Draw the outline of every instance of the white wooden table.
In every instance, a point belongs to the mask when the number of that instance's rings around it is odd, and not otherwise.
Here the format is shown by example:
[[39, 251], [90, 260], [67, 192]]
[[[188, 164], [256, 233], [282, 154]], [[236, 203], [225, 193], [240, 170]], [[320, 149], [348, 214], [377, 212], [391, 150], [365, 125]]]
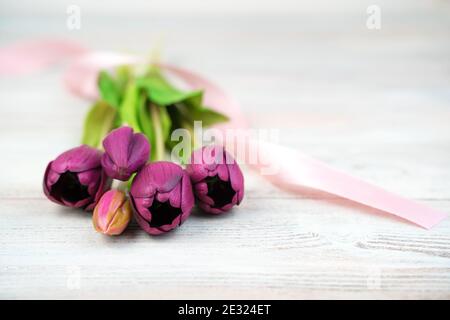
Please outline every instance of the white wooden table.
[[[120, 237], [109, 238], [94, 232], [89, 214], [59, 207], [47, 200], [42, 193], [41, 180], [46, 164], [59, 153], [79, 143], [83, 117], [89, 105], [66, 92], [61, 83], [62, 66], [31, 76], [0, 79], [0, 298], [295, 298], [450, 298], [450, 218], [428, 231], [388, 215], [332, 197], [314, 194], [294, 195], [278, 190], [253, 173], [246, 170], [246, 198], [238, 210], [219, 217], [209, 217], [196, 213], [178, 230], [163, 237], [149, 237], [134, 224]], [[216, 80], [240, 101], [254, 127], [281, 129], [281, 141], [382, 187], [450, 213], [450, 19], [448, 2], [401, 1], [391, 8], [388, 2], [381, 1], [383, 11], [381, 31], [368, 30], [365, 25], [365, 1], [335, 12], [315, 10], [284, 16], [157, 16], [150, 12], [134, 18], [94, 17], [85, 12], [81, 30], [69, 32], [62, 17], [46, 18], [42, 16], [2, 17], [0, 27], [0, 45], [20, 39], [51, 34], [70, 38], [97, 49], [112, 49], [146, 53], [157, 38], [163, 36], [166, 60], [198, 71]]]

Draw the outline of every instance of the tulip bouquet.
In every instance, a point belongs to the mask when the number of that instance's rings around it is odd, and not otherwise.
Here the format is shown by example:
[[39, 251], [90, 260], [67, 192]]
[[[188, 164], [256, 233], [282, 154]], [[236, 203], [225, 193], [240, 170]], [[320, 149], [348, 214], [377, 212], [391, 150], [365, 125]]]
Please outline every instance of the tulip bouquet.
[[[144, 61], [140, 57], [108, 52], [93, 52], [75, 43], [57, 40], [43, 41], [32, 40], [0, 48], [1, 61], [0, 72], [9, 75], [32, 73], [73, 57], [73, 61], [64, 76], [66, 86], [73, 93], [81, 97], [89, 98], [96, 97], [95, 76], [98, 80], [99, 98], [86, 117], [82, 142], [83, 146], [64, 152], [48, 165], [44, 179], [44, 192], [50, 200], [66, 206], [94, 210], [95, 228], [109, 234], [120, 233], [131, 215], [130, 208], [134, 210], [137, 221], [150, 233], [162, 233], [185, 220], [191, 207], [192, 191], [201, 210], [214, 214], [220, 214], [241, 201], [243, 196], [243, 179], [241, 171], [235, 162], [218, 163], [228, 156], [222, 147], [218, 147], [212, 163], [201, 162], [188, 163], [191, 150], [179, 155], [177, 162], [188, 165], [185, 169], [172, 163], [154, 161], [163, 160], [165, 150], [174, 148], [174, 144], [169, 137], [177, 127], [192, 132], [194, 120], [202, 121], [203, 127], [226, 121], [227, 117], [203, 105], [203, 91], [184, 91], [174, 86], [159, 71], [168, 72], [192, 88], [203, 88], [208, 94], [205, 98], [218, 110], [222, 110], [230, 116], [229, 128], [247, 128], [246, 121], [238, 104], [219, 87], [206, 78], [185, 69], [163, 64], [139, 71], [131, 67]], [[269, 181], [286, 190], [301, 194], [306, 188], [328, 193], [371, 207], [404, 219], [429, 230], [448, 216], [444, 213], [397, 195], [336, 169], [297, 150], [275, 143], [243, 139], [244, 147], [255, 152], [258, 156], [256, 163], [249, 163], [250, 167], [259, 171]], [[128, 180], [130, 187], [124, 190], [111, 190], [111, 179]], [[104, 71], [99, 73], [102, 68], [117, 66], [121, 64], [129, 64], [118, 68], [112, 73]], [[203, 149], [192, 154], [204, 154]], [[266, 165], [271, 168], [269, 173], [264, 169]], [[148, 144], [148, 158], [145, 152]], [[124, 192], [130, 190], [128, 197]], [[130, 129], [121, 129], [125, 125]]]
[[[158, 235], [172, 230], [183, 223], [189, 216], [196, 202], [202, 211], [209, 214], [222, 214], [242, 201], [244, 193], [244, 177], [235, 159], [221, 146], [216, 145], [203, 147], [194, 151], [186, 162], [186, 169], [176, 163], [163, 160], [165, 148], [171, 148], [170, 133], [177, 128], [192, 130], [192, 121], [202, 121], [205, 126], [228, 120], [225, 116], [202, 105], [202, 91], [184, 92], [172, 86], [155, 67], [140, 76], [133, 75], [129, 67], [121, 67], [116, 70], [115, 78], [106, 72], [101, 72], [98, 79], [100, 98], [89, 111], [85, 121], [82, 145], [64, 152], [48, 164], [44, 175], [43, 190], [48, 199], [61, 205], [93, 211], [93, 223], [96, 231], [109, 235], [119, 235], [125, 230], [133, 216], [143, 230], [152, 235]], [[112, 188], [114, 180], [121, 182], [117, 188]]]

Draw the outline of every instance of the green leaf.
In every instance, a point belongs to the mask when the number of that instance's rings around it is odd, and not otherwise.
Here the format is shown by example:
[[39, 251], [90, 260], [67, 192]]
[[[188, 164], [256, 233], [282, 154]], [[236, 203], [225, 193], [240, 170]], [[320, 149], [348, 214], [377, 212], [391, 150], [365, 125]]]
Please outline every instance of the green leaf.
[[138, 103], [138, 121], [143, 133], [146, 135], [152, 147], [151, 158], [154, 161], [163, 159], [165, 148], [165, 143], [169, 137], [171, 130], [170, 131], [172, 122], [169, 115], [165, 107], [162, 107], [149, 102], [144, 93], [142, 94]]
[[129, 179], [127, 183], [128, 192], [130, 189], [131, 191], [131, 187], [135, 177], [137, 174], [138, 173], [133, 173]]
[[154, 141], [153, 150], [152, 156], [154, 156], [154, 160], [161, 160], [163, 159], [165, 147], [164, 133], [163, 125], [162, 127], [163, 122], [161, 118], [161, 111], [165, 107], [160, 107], [154, 104], [150, 103], [149, 105], [150, 115], [150, 119], [152, 124]]
[[166, 107], [159, 107], [159, 112], [161, 124], [161, 129], [162, 133], [163, 141], [167, 141], [170, 137], [171, 131], [172, 122], [169, 114]]
[[154, 136], [152, 123], [150, 120], [149, 110], [147, 105], [147, 101], [145, 95], [146, 94], [141, 94], [139, 97], [137, 105], [138, 118], [138, 122], [140, 127], [142, 131], [147, 137], [148, 139], [153, 148], [153, 146], [154, 140], [153, 142]]
[[201, 109], [195, 109], [191, 110], [191, 117], [193, 121], [202, 121], [202, 125], [206, 127], [207, 127], [220, 123], [225, 122], [230, 120], [227, 116], [208, 108], [203, 108]]
[[201, 106], [203, 96], [203, 92], [201, 90], [186, 92], [177, 89], [167, 82], [162, 75], [156, 72], [152, 72], [148, 76], [141, 78], [137, 79], [137, 85], [146, 91], [151, 101], [157, 104], [162, 106], [166, 106], [181, 102], [186, 103], [194, 107]]
[[121, 123], [126, 124], [133, 128], [137, 132], [141, 132], [141, 127], [138, 120], [139, 91], [135, 83], [130, 81], [126, 87], [124, 95], [123, 100], [119, 109], [119, 113], [121, 121]]
[[176, 106], [178, 110], [181, 114], [184, 119], [188, 121], [193, 125], [193, 121], [202, 121], [202, 126], [207, 127], [211, 126], [215, 124], [228, 121], [229, 119], [228, 117], [218, 112], [206, 107], [196, 108], [184, 105], [177, 105]]
[[201, 91], [186, 92], [182, 93], [182, 92], [177, 93], [163, 90], [150, 89], [148, 93], [152, 101], [162, 106], [167, 106], [172, 105], [178, 103], [186, 103], [193, 106], [197, 106], [201, 105], [202, 98], [203, 92]]
[[141, 94], [139, 97], [138, 106], [137, 104], [138, 118], [139, 124], [142, 131], [147, 137], [152, 148], [151, 156], [151, 160], [155, 161], [159, 153], [157, 149], [155, 130], [153, 122], [150, 116], [150, 111], [147, 98], [145, 94]]
[[127, 85], [133, 78], [132, 70], [130, 66], [128, 65], [123, 65], [116, 68], [117, 83], [122, 90], [126, 88]]
[[174, 105], [179, 109], [184, 119], [193, 122], [194, 120], [203, 121], [203, 126], [210, 126], [220, 122], [224, 122], [230, 120], [226, 116], [209, 108], [202, 106], [203, 92], [201, 91], [184, 92], [172, 86], [163, 76], [159, 71], [153, 69], [147, 76], [136, 80], [139, 87], [146, 91], [151, 101], [159, 105], [171, 107]]
[[114, 126], [114, 120], [116, 116], [116, 109], [112, 107], [107, 103], [103, 101], [99, 101], [94, 104], [88, 113], [85, 119], [82, 143], [89, 145], [96, 148], [100, 146], [102, 140], [106, 135]]
[[114, 107], [118, 107], [120, 103], [121, 95], [119, 84], [105, 71], [101, 71], [98, 78], [98, 85], [101, 98], [105, 101], [110, 105]]

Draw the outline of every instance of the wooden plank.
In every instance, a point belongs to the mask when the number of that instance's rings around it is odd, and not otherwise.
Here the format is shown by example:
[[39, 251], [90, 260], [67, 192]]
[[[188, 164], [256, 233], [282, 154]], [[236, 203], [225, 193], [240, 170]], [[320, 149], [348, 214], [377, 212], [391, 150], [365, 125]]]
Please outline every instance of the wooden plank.
[[[231, 297], [231, 291], [243, 292], [241, 297], [301, 297], [311, 296], [336, 298], [341, 291], [352, 297], [379, 297], [383, 297], [449, 298], [450, 283], [448, 258], [450, 254], [449, 235], [450, 224], [447, 220], [433, 230], [427, 231], [394, 219], [378, 217], [374, 214], [365, 214], [358, 208], [349, 207], [344, 203], [334, 204], [321, 200], [297, 199], [255, 199], [248, 197], [240, 209], [222, 217], [208, 217], [196, 212], [177, 232], [156, 238], [148, 236], [134, 224], [121, 237], [109, 238], [93, 232], [90, 214], [58, 207], [42, 199], [30, 200], [2, 200], [4, 213], [1, 217], [1, 240], [0, 253], [2, 264], [0, 279], [2, 297], [70, 297], [93, 296], [97, 293], [108, 292], [106, 296], [177, 298], [188, 292], [196, 297]], [[80, 287], [71, 287], [71, 281], [79, 276]], [[450, 202], [446, 201], [440, 205], [450, 210]]]

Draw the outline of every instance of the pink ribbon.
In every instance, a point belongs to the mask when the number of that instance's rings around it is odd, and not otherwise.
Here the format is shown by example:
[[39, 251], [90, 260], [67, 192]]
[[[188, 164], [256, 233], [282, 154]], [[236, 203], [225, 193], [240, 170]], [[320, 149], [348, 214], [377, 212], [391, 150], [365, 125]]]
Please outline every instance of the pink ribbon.
[[[336, 195], [353, 201], [397, 216], [427, 229], [431, 228], [445, 218], [446, 214], [410, 200], [399, 196], [333, 168], [293, 149], [275, 144], [253, 140], [248, 140], [246, 148], [257, 150], [260, 158], [258, 162], [249, 166], [260, 171], [269, 164], [275, 165], [279, 169], [273, 174], [262, 175], [267, 179], [279, 187], [297, 193], [304, 192], [305, 188], [310, 188]], [[13, 45], [0, 49], [0, 74], [8, 75], [15, 74], [24, 74], [43, 69], [70, 57], [75, 58], [64, 75], [64, 81], [69, 90], [76, 95], [94, 100], [98, 96], [96, 81], [99, 70], [111, 68], [117, 65], [143, 63], [142, 59], [136, 56], [107, 52], [89, 52], [75, 43], [57, 41], [36, 41]], [[218, 127], [222, 129], [233, 128], [247, 128], [247, 123], [239, 105], [228, 96], [220, 87], [208, 80], [190, 71], [173, 66], [163, 64], [161, 68], [182, 80], [190, 87], [204, 90], [205, 103], [230, 116], [231, 122]]]
[[71, 57], [75, 57], [88, 51], [87, 50], [75, 43], [61, 40], [34, 40], [14, 44], [0, 50], [0, 75], [5, 75], [26, 74], [41, 70], [49, 66], [63, 61]]

